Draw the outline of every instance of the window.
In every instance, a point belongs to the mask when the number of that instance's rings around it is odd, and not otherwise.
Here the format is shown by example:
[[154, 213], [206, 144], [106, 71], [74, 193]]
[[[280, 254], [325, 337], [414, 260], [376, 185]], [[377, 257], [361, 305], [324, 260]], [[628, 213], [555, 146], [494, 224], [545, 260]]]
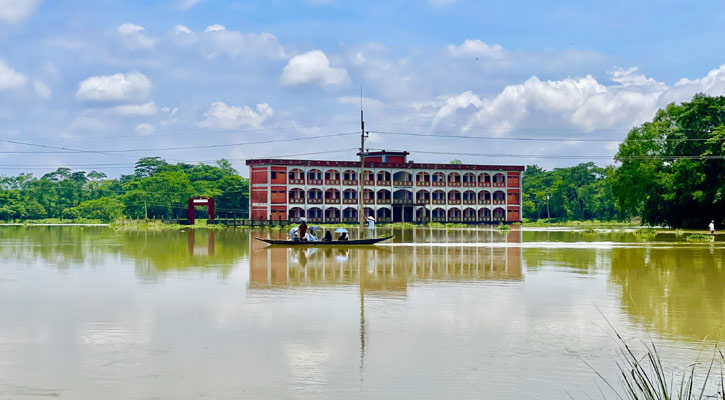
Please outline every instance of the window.
[[271, 174], [271, 179], [274, 179], [272, 180], [276, 179], [277, 175], [277, 172], [276, 171], [272, 171]]

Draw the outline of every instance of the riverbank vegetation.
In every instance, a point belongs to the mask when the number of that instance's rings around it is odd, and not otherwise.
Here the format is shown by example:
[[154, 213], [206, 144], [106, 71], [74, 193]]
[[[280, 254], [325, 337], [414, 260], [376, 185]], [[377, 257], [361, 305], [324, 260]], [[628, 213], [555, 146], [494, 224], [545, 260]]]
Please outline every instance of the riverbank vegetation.
[[[110, 222], [119, 219], [160, 219], [185, 217], [188, 198], [196, 196], [214, 197], [218, 216], [242, 218], [247, 215], [248, 201], [248, 180], [240, 176], [226, 159], [219, 160], [216, 166], [209, 165], [171, 164], [157, 157], [147, 157], [136, 162], [134, 174], [124, 175], [117, 179], [107, 179], [106, 175], [96, 171], [87, 172], [61, 168], [37, 178], [30, 174], [0, 177], [0, 221], [34, 221], [50, 219], [61, 222], [87, 220]], [[198, 209], [200, 218], [206, 217], [206, 209]]]

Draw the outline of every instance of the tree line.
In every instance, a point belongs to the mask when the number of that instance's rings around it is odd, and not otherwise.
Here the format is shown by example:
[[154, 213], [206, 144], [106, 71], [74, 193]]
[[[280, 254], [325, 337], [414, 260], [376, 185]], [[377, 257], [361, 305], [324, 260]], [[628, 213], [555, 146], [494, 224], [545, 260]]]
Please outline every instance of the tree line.
[[[243, 218], [248, 215], [248, 180], [240, 176], [227, 160], [221, 159], [214, 165], [171, 164], [158, 157], [146, 157], [136, 161], [133, 175], [123, 175], [117, 179], [108, 179], [104, 173], [93, 171], [76, 171], [63, 167], [37, 178], [30, 174], [21, 174], [17, 176], [0, 176], [0, 220], [8, 221], [48, 219], [94, 219], [108, 222], [121, 218], [185, 218], [187, 200], [191, 197], [202, 196], [215, 198], [217, 216]], [[199, 212], [204, 215], [204, 209]]]

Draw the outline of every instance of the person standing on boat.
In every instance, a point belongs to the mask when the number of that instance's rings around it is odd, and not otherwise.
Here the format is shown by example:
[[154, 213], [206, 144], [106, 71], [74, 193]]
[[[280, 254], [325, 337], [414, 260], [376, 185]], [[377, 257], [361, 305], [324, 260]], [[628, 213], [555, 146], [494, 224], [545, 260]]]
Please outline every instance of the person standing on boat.
[[306, 240], [306, 236], [308, 229], [305, 218], [301, 218], [301, 223], [299, 227], [298, 233], [299, 237], [303, 240]]
[[713, 235], [715, 234], [715, 227], [714, 220], [712, 220], [709, 225], [710, 234]]

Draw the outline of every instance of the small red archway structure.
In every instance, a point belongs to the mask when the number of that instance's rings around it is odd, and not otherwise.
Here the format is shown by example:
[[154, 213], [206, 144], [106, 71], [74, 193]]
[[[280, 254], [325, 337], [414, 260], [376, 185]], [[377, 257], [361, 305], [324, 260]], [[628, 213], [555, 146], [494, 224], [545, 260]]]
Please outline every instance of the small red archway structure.
[[195, 219], [194, 215], [194, 211], [195, 207], [200, 206], [207, 206], [208, 208], [209, 219], [212, 220], [214, 219], [215, 215], [214, 199], [205, 197], [193, 197], [188, 200], [188, 219], [190, 225], [194, 225]]

